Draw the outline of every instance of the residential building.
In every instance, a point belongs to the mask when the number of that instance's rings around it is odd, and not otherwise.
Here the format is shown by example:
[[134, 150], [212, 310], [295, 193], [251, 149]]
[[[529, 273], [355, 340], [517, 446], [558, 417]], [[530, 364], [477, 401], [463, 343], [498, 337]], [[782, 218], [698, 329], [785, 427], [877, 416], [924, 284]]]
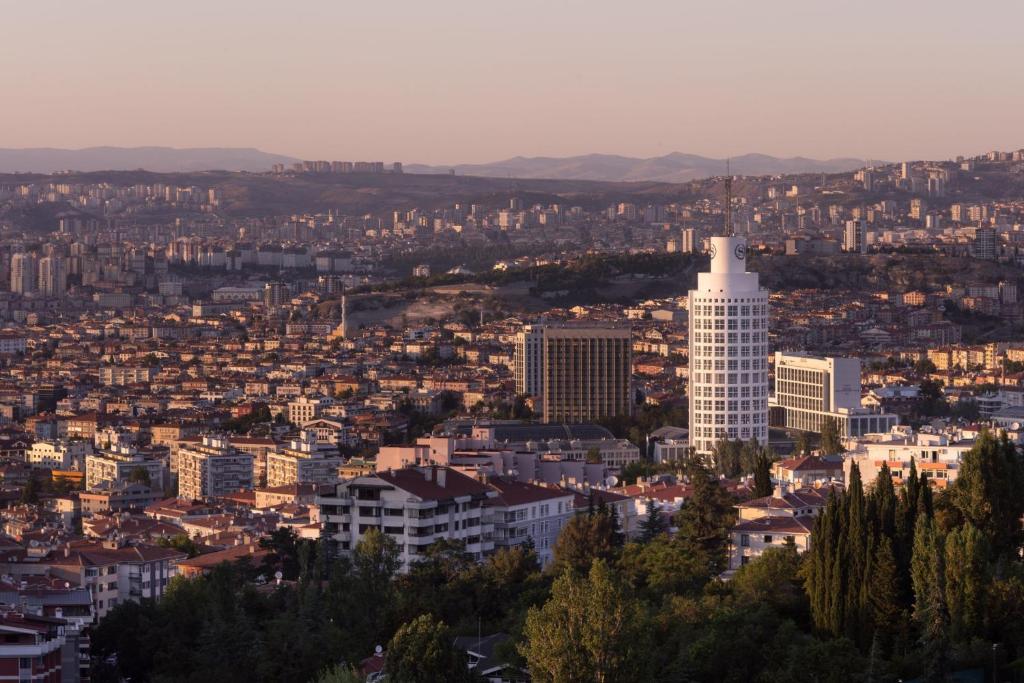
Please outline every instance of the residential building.
[[376, 529], [396, 540], [403, 571], [422, 556], [427, 547], [439, 540], [459, 541], [465, 544], [465, 551], [478, 560], [494, 549], [494, 526], [485, 512], [485, 503], [499, 494], [496, 490], [451, 468], [435, 466], [426, 466], [379, 472], [339, 483], [332, 494], [322, 495], [317, 498], [319, 517], [323, 524], [323, 534], [333, 551], [342, 554], [350, 553], [370, 529]]
[[104, 482], [86, 491], [82, 491], [78, 493], [81, 514], [85, 517], [98, 513], [109, 512], [120, 512], [130, 510], [141, 510], [163, 499], [162, 490], [156, 490], [142, 483], [134, 483], [122, 480], [117, 482]]
[[11, 256], [10, 265], [10, 275], [11, 279], [10, 292], [17, 294], [29, 294], [35, 292], [37, 288], [37, 262], [36, 255], [31, 253], [16, 253]]
[[926, 473], [932, 486], [943, 490], [956, 480], [963, 455], [974, 446], [974, 438], [956, 430], [945, 433], [915, 432], [908, 427], [894, 427], [889, 433], [868, 435], [847, 441], [848, 450], [844, 458], [844, 476], [848, 482], [852, 464], [857, 464], [865, 487], [873, 486], [883, 464], [887, 465], [895, 486], [900, 487], [909, 474], [912, 462], [919, 476]]
[[148, 458], [131, 446], [116, 444], [110, 448], [87, 455], [85, 460], [86, 488], [92, 490], [104, 482], [125, 482], [134, 475], [137, 470], [145, 472], [149, 480], [149, 485], [155, 490], [164, 490], [170, 483], [166, 464], [163, 460]]
[[853, 219], [846, 222], [844, 234], [843, 248], [844, 252], [864, 254], [867, 253], [867, 240], [866, 229], [864, 221], [860, 219]]
[[300, 437], [290, 440], [288, 447], [267, 454], [267, 487], [273, 488], [293, 484], [330, 484], [338, 482], [338, 468], [345, 462], [335, 446], [318, 443], [312, 433], [303, 432]]
[[729, 570], [735, 570], [762, 554], [765, 550], [775, 547], [783, 547], [791, 543], [801, 552], [808, 550], [811, 544], [811, 534], [815, 518], [826, 505], [830, 489], [803, 488], [791, 491], [784, 483], [776, 486], [771, 496], [751, 500], [737, 505], [738, 519], [730, 531], [730, 547]]
[[205, 435], [199, 443], [179, 449], [177, 462], [179, 487], [179, 497], [188, 500], [205, 500], [253, 488], [253, 456], [230, 445], [225, 438]]
[[498, 496], [487, 501], [486, 506], [491, 513], [494, 526], [494, 548], [517, 546], [529, 542], [535, 551], [542, 566], [549, 564], [553, 559], [554, 548], [559, 532], [573, 515], [574, 492], [555, 487], [541, 486], [535, 484], [496, 477], [488, 481], [489, 485], [498, 491]]
[[13, 607], [0, 607], [0, 680], [16, 681], [20, 683], [57, 683], [80, 680], [78, 667], [65, 671], [62, 653], [66, 643], [64, 621], [20, 611]]
[[26, 451], [26, 461], [34, 467], [62, 470], [76, 469], [82, 466], [87, 455], [92, 452], [91, 444], [83, 440], [60, 440], [56, 441], [39, 441], [33, 444], [31, 448]]
[[321, 411], [325, 403], [324, 399], [312, 398], [305, 396], [301, 396], [296, 399], [288, 403], [288, 420], [295, 425], [300, 425], [314, 420], [320, 417]]

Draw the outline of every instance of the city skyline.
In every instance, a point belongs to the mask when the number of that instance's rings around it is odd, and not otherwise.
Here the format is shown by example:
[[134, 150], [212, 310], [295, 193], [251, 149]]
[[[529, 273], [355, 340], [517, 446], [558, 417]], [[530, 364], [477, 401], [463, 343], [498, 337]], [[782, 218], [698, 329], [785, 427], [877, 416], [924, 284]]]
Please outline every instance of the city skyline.
[[1024, 8], [1007, 2], [969, 8], [953, 2], [888, 6], [882, 14], [864, 4], [799, 2], [780, 7], [694, 6], [653, 2], [629, 9], [608, 3], [560, 3], [499, 8], [452, 2], [403, 6], [397, 11], [309, 2], [300, 12], [263, 3], [222, 2], [213, 7], [187, 2], [170, 17], [130, 3], [106, 3], [103, 7], [24, 5], [9, 8], [9, 21], [22, 27], [2, 48], [10, 59], [31, 59], [32, 69], [8, 70], [0, 80], [14, 108], [7, 110], [0, 148], [172, 145], [255, 147], [302, 158], [379, 158], [438, 164], [490, 162], [516, 156], [568, 156], [592, 152], [647, 157], [679, 151], [721, 158], [750, 152], [819, 158], [942, 159], [976, 150], [1024, 147], [1016, 122], [1022, 101], [1012, 32], [1024, 16]]

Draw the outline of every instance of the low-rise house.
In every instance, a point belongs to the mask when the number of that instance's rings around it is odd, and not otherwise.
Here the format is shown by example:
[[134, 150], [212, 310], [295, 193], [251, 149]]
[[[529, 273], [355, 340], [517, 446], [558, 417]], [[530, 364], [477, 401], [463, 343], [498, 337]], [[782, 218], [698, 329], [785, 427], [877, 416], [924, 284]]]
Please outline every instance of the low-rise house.
[[735, 570], [762, 554], [768, 548], [784, 546], [789, 543], [794, 544], [798, 551], [803, 552], [810, 548], [814, 520], [827, 503], [832, 487], [815, 488], [804, 488], [790, 491], [785, 484], [779, 484], [771, 496], [752, 499], [736, 505], [739, 519], [730, 531], [730, 547], [729, 570]]

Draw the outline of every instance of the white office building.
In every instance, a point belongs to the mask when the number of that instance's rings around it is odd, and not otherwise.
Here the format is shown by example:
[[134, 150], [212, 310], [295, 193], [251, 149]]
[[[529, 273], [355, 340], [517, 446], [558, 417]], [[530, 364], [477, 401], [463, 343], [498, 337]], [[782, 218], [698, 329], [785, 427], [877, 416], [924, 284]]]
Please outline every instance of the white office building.
[[770, 421], [773, 426], [819, 433], [826, 418], [834, 419], [840, 436], [848, 437], [874, 433], [885, 433], [900, 422], [896, 414], [878, 412], [861, 406], [861, 389], [860, 360], [856, 358], [814, 357], [802, 354], [776, 352], [774, 366], [775, 394], [769, 401]]
[[698, 274], [697, 288], [689, 292], [690, 327], [689, 342], [690, 375], [689, 408], [691, 443], [698, 453], [710, 453], [717, 442], [727, 438], [746, 440], [753, 438], [762, 443], [768, 440], [768, 291], [760, 286], [757, 273], [746, 272], [746, 239], [717, 236], [710, 239], [711, 271]]

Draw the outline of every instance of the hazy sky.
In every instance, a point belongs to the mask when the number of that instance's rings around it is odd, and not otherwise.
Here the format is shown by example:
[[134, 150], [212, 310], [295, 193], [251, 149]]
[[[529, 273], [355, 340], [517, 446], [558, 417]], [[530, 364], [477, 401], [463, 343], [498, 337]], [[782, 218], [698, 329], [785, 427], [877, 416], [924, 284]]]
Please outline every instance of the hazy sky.
[[719, 157], [754, 151], [778, 155], [847, 156], [882, 159], [933, 158], [1024, 146], [1024, 3], [1020, 0], [776, 0], [574, 0], [177, 0], [168, 3], [145, 0], [0, 0], [0, 147], [78, 147], [98, 145], [249, 146], [299, 157], [441, 163], [492, 161], [515, 155], [566, 155], [596, 152], [651, 156], [679, 150]]

